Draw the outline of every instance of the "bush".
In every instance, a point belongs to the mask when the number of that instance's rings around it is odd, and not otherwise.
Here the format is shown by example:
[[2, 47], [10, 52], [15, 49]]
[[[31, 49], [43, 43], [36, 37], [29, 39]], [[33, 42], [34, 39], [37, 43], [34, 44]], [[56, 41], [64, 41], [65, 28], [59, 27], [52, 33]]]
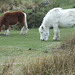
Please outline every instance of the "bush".
[[40, 26], [44, 17], [48, 11], [52, 8], [51, 3], [50, 5], [46, 5], [46, 6], [42, 4], [39, 4], [38, 7], [37, 7], [33, 10], [31, 10], [33, 11], [27, 14], [28, 18], [27, 16], [28, 27], [31, 28], [36, 28]]
[[40, 26], [42, 22], [44, 15], [45, 14], [39, 13], [31, 13], [33, 14], [28, 14], [28, 20], [27, 18], [28, 23], [28, 27], [31, 28], [36, 28]]

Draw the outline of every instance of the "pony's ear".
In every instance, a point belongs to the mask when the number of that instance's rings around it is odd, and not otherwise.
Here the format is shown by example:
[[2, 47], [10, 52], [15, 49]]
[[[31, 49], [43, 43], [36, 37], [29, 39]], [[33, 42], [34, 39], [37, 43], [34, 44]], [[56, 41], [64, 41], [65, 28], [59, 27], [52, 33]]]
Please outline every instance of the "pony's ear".
[[44, 27], [42, 25], [42, 30], [44, 30]]

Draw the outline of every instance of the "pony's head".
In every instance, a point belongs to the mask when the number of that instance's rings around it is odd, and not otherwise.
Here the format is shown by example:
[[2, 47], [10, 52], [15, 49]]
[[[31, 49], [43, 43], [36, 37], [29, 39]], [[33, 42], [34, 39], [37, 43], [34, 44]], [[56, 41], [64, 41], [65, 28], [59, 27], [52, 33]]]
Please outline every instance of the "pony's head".
[[49, 29], [46, 29], [42, 26], [39, 27], [40, 39], [41, 41], [48, 40], [49, 33]]

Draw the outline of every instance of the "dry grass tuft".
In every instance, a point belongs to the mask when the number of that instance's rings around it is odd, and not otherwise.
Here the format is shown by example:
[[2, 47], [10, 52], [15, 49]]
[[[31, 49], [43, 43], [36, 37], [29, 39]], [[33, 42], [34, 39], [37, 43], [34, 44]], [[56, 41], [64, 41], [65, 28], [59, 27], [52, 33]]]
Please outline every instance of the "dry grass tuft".
[[62, 49], [67, 50], [71, 50], [71, 51], [75, 50], [75, 32], [68, 38], [67, 39], [65, 42], [62, 42], [61, 47]]
[[[20, 66], [21, 69], [17, 71], [14, 71], [17, 73], [14, 73], [13, 64], [14, 60], [10, 61], [7, 65], [7, 61], [6, 63], [3, 67], [2, 71], [0, 75], [74, 75], [75, 73], [75, 66], [74, 68], [75, 64], [75, 50], [74, 52], [70, 52], [66, 54], [66, 53], [63, 54], [55, 53], [55, 55], [49, 56], [51, 55], [46, 55], [39, 57], [35, 59], [33, 58], [29, 60], [28, 61], [27, 65], [25, 62], [25, 64], [21, 64], [22, 66], [23, 67]], [[17, 67], [16, 70], [18, 69]]]
[[75, 63], [75, 53], [72, 53], [72, 56], [69, 52], [68, 54], [60, 55], [62, 54], [58, 54], [51, 56], [53, 57], [47, 56], [45, 56], [40, 58], [40, 57], [35, 60], [31, 60], [33, 61], [27, 64], [29, 65], [23, 65], [22, 69], [23, 68], [22, 70], [23, 74], [24, 75], [73, 75], [74, 71], [75, 73], [75, 67], [74, 69]]
[[7, 62], [7, 60], [3, 66], [3, 68], [1, 74], [2, 75], [13, 75], [13, 68], [12, 70], [14, 60], [9, 61], [11, 62]]
[[37, 59], [31, 58], [30, 61], [29, 59], [27, 63], [21, 64], [20, 63], [21, 66], [20, 67], [21, 69], [17, 71], [16, 70], [14, 74], [13, 64], [14, 60], [13, 60], [8, 63], [6, 62], [4, 66], [3, 64], [3, 68], [1, 74], [2, 75], [20, 75], [18, 74], [23, 75], [74, 75], [75, 73], [75, 66], [74, 68], [75, 64], [75, 51], [73, 52], [69, 52], [71, 51], [67, 52], [67, 55], [66, 53], [62, 54], [57, 53], [57, 52], [53, 54], [55, 55], [47, 55], [47, 54], [43, 56], [36, 58]]

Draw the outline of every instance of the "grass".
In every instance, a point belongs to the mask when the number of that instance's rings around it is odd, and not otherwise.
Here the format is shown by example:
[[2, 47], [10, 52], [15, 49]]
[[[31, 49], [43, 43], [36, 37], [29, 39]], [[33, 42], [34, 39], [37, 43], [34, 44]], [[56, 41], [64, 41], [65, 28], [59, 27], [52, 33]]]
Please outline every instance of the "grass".
[[[53, 30], [54, 29], [50, 30], [50, 36], [48, 41], [43, 41], [45, 42], [40, 41], [40, 36], [38, 30], [39, 29], [30, 29], [28, 33], [26, 35], [22, 35], [18, 34], [20, 33], [20, 31], [12, 30], [10, 30], [10, 35], [8, 36], [0, 36], [0, 61], [3, 62], [8, 58], [11, 59], [12, 58], [16, 58], [17, 59], [16, 62], [22, 60], [20, 59], [25, 60], [24, 58], [31, 57], [36, 57], [40, 55], [45, 54], [44, 51], [49, 50], [49, 54], [51, 54], [52, 50], [52, 48], [53, 48], [59, 45], [62, 40], [63, 41], [65, 41], [67, 36], [65, 35], [70, 35], [72, 33], [73, 29], [74, 28], [66, 28], [68, 29], [64, 28], [64, 29], [60, 29], [61, 35], [61, 41], [53, 41], [52, 42], [53, 34]], [[28, 49], [31, 48], [31, 50]]]
[[[72, 71], [73, 67], [75, 71], [75, 68], [73, 66], [74, 65], [74, 56], [71, 57], [71, 53], [68, 57], [68, 55], [66, 50], [66, 53], [65, 52], [61, 50], [56, 50], [56, 49], [54, 50], [53, 48], [59, 47], [60, 43], [63, 41], [64, 41], [71, 36], [72, 32], [73, 32], [73, 28], [62, 28], [60, 29], [61, 37], [60, 35], [61, 39], [60, 41], [52, 41], [53, 35], [53, 30], [50, 30], [50, 36], [48, 41], [43, 41], [45, 42], [40, 41], [40, 37], [39, 34], [38, 29], [30, 29], [27, 35], [19, 35], [20, 31], [12, 30], [10, 30], [10, 35], [8, 36], [0, 36], [0, 74], [3, 75], [5, 74], [1, 74], [1, 70], [3, 72], [5, 68], [9, 71], [11, 70], [12, 63], [10, 65], [10, 60], [14, 59], [12, 60], [14, 60], [14, 65], [13, 67], [15, 72], [19, 74], [13, 74], [16, 75], [22, 75], [17, 71], [19, 71], [21, 67], [19, 67], [21, 63], [22, 65], [24, 62], [25, 67], [23, 68], [22, 66], [23, 70], [23, 75], [29, 75], [29, 74], [24, 74], [25, 70], [27, 72], [30, 68], [30, 72], [33, 71], [31, 72], [35, 73], [34, 75], [36, 74], [37, 70], [39, 73], [41, 68], [41, 70], [44, 69], [43, 72], [45, 72], [46, 69], [46, 72], [48, 71], [48, 67], [49, 68], [52, 68], [50, 69], [49, 70], [51, 70], [52, 74], [50, 75], [53, 75], [57, 73], [55, 71], [59, 72], [57, 74], [61, 75], [62, 72], [62, 75], [69, 75], [65, 73], [66, 71], [69, 72], [70, 75], [73, 75]], [[65, 6], [67, 7], [61, 6], [64, 8], [68, 8], [73, 6]], [[33, 10], [26, 10], [26, 14], [27, 13], [31, 11]], [[8, 67], [7, 65], [4, 66], [5, 63], [9, 63]], [[61, 73], [60, 73], [59, 74], [60, 69], [60, 67], [62, 67], [61, 69]], [[45, 74], [47, 75], [47, 73], [44, 73], [43, 74], [43, 75]], [[0, 13], [1, 16], [3, 14], [1, 13]], [[10, 74], [6, 74], [4, 75], [8, 75]], [[70, 57], [72, 58], [70, 58], [69, 60], [69, 56]], [[31, 50], [28, 49], [31, 48]], [[48, 53], [45, 52], [48, 51]], [[63, 66], [60, 65], [64, 64], [63, 65]], [[46, 67], [44, 66], [45, 64], [46, 66]], [[31, 73], [30, 75], [33, 75]], [[44, 58], [47, 57], [46, 59]], [[50, 65], [48, 64], [51, 63]], [[13, 9], [12, 11], [14, 11]], [[67, 54], [66, 56], [65, 54], [66, 54]], [[72, 66], [71, 68], [70, 66]], [[3, 71], [2, 69], [3, 67]], [[9, 68], [10, 70], [8, 70]], [[75, 75], [75, 72], [73, 71], [74, 72]], [[8, 62], [5, 62], [6, 61]], [[27, 66], [29, 67], [26, 67]]]
[[[0, 36], [0, 73], [3, 73], [4, 71], [5, 75], [9, 75], [11, 74], [6, 74], [6, 71], [9, 71], [10, 73], [10, 69], [12, 72], [12, 67], [13, 65], [13, 69], [14, 75], [27, 75], [29, 74], [24, 74], [25, 71], [27, 72], [30, 67], [30, 71], [34, 72], [35, 71], [36, 74], [38, 68], [38, 72], [40, 72], [44, 66], [44, 64], [46, 64], [46, 61], [48, 65], [53, 62], [54, 65], [54, 61], [55, 61], [59, 58], [54, 58], [57, 57], [60, 55], [61, 56], [59, 57], [64, 56], [67, 57], [63, 54], [66, 53], [64, 54], [68, 53], [61, 50], [56, 50], [56, 49], [54, 50], [53, 48], [59, 47], [59, 46], [61, 42], [66, 40], [66, 37], [70, 36], [72, 34], [73, 30], [73, 28], [61, 28], [60, 30], [61, 36], [61, 40], [59, 41], [52, 41], [53, 35], [53, 29], [50, 30], [50, 36], [48, 41], [43, 41], [45, 42], [40, 41], [40, 36], [38, 30], [39, 29], [29, 29], [29, 31], [26, 35], [22, 35], [18, 34], [20, 33], [20, 31], [14, 30], [10, 30], [10, 35], [8, 36]], [[43, 64], [39, 67], [37, 64], [41, 65], [40, 64], [40, 63]], [[66, 58], [61, 60], [67, 61], [65, 59], [68, 59]], [[22, 66], [23, 63], [26, 66]], [[52, 74], [53, 72], [55, 70], [52, 70]], [[9, 65], [4, 65], [4, 64], [8, 64]], [[3, 34], [3, 30], [1, 33]], [[45, 59], [45, 57], [49, 57], [47, 58]], [[33, 71], [32, 69], [36, 69]], [[22, 72], [23, 74], [21, 74], [21, 70]], [[31, 48], [31, 50], [28, 49]], [[48, 53], [45, 52], [48, 51]], [[14, 59], [14, 64], [13, 62]], [[58, 63], [60, 62], [59, 60]], [[61, 57], [63, 58], [65, 57]], [[50, 60], [51, 58], [51, 62]], [[45, 62], [43, 61], [45, 60]], [[40, 67], [40, 71], [39, 69]], [[13, 75], [12, 73], [11, 75]], [[27, 66], [29, 67], [26, 67]], [[15, 74], [16, 73], [18, 74]]]
[[24, 66], [21, 68], [23, 68], [22, 73], [23, 71], [23, 75], [74, 75], [75, 74], [75, 70], [74, 65], [75, 67], [75, 61], [73, 60], [75, 60], [74, 56], [75, 58], [75, 53], [71, 52], [73, 53], [70, 52], [69, 53], [65, 54], [67, 53], [62, 54], [56, 53], [51, 56], [49, 55], [48, 57], [48, 55], [37, 58], [39, 59], [33, 60], [32, 58], [31, 62], [29, 62], [27, 66], [25, 65], [26, 66], [22, 65]]

